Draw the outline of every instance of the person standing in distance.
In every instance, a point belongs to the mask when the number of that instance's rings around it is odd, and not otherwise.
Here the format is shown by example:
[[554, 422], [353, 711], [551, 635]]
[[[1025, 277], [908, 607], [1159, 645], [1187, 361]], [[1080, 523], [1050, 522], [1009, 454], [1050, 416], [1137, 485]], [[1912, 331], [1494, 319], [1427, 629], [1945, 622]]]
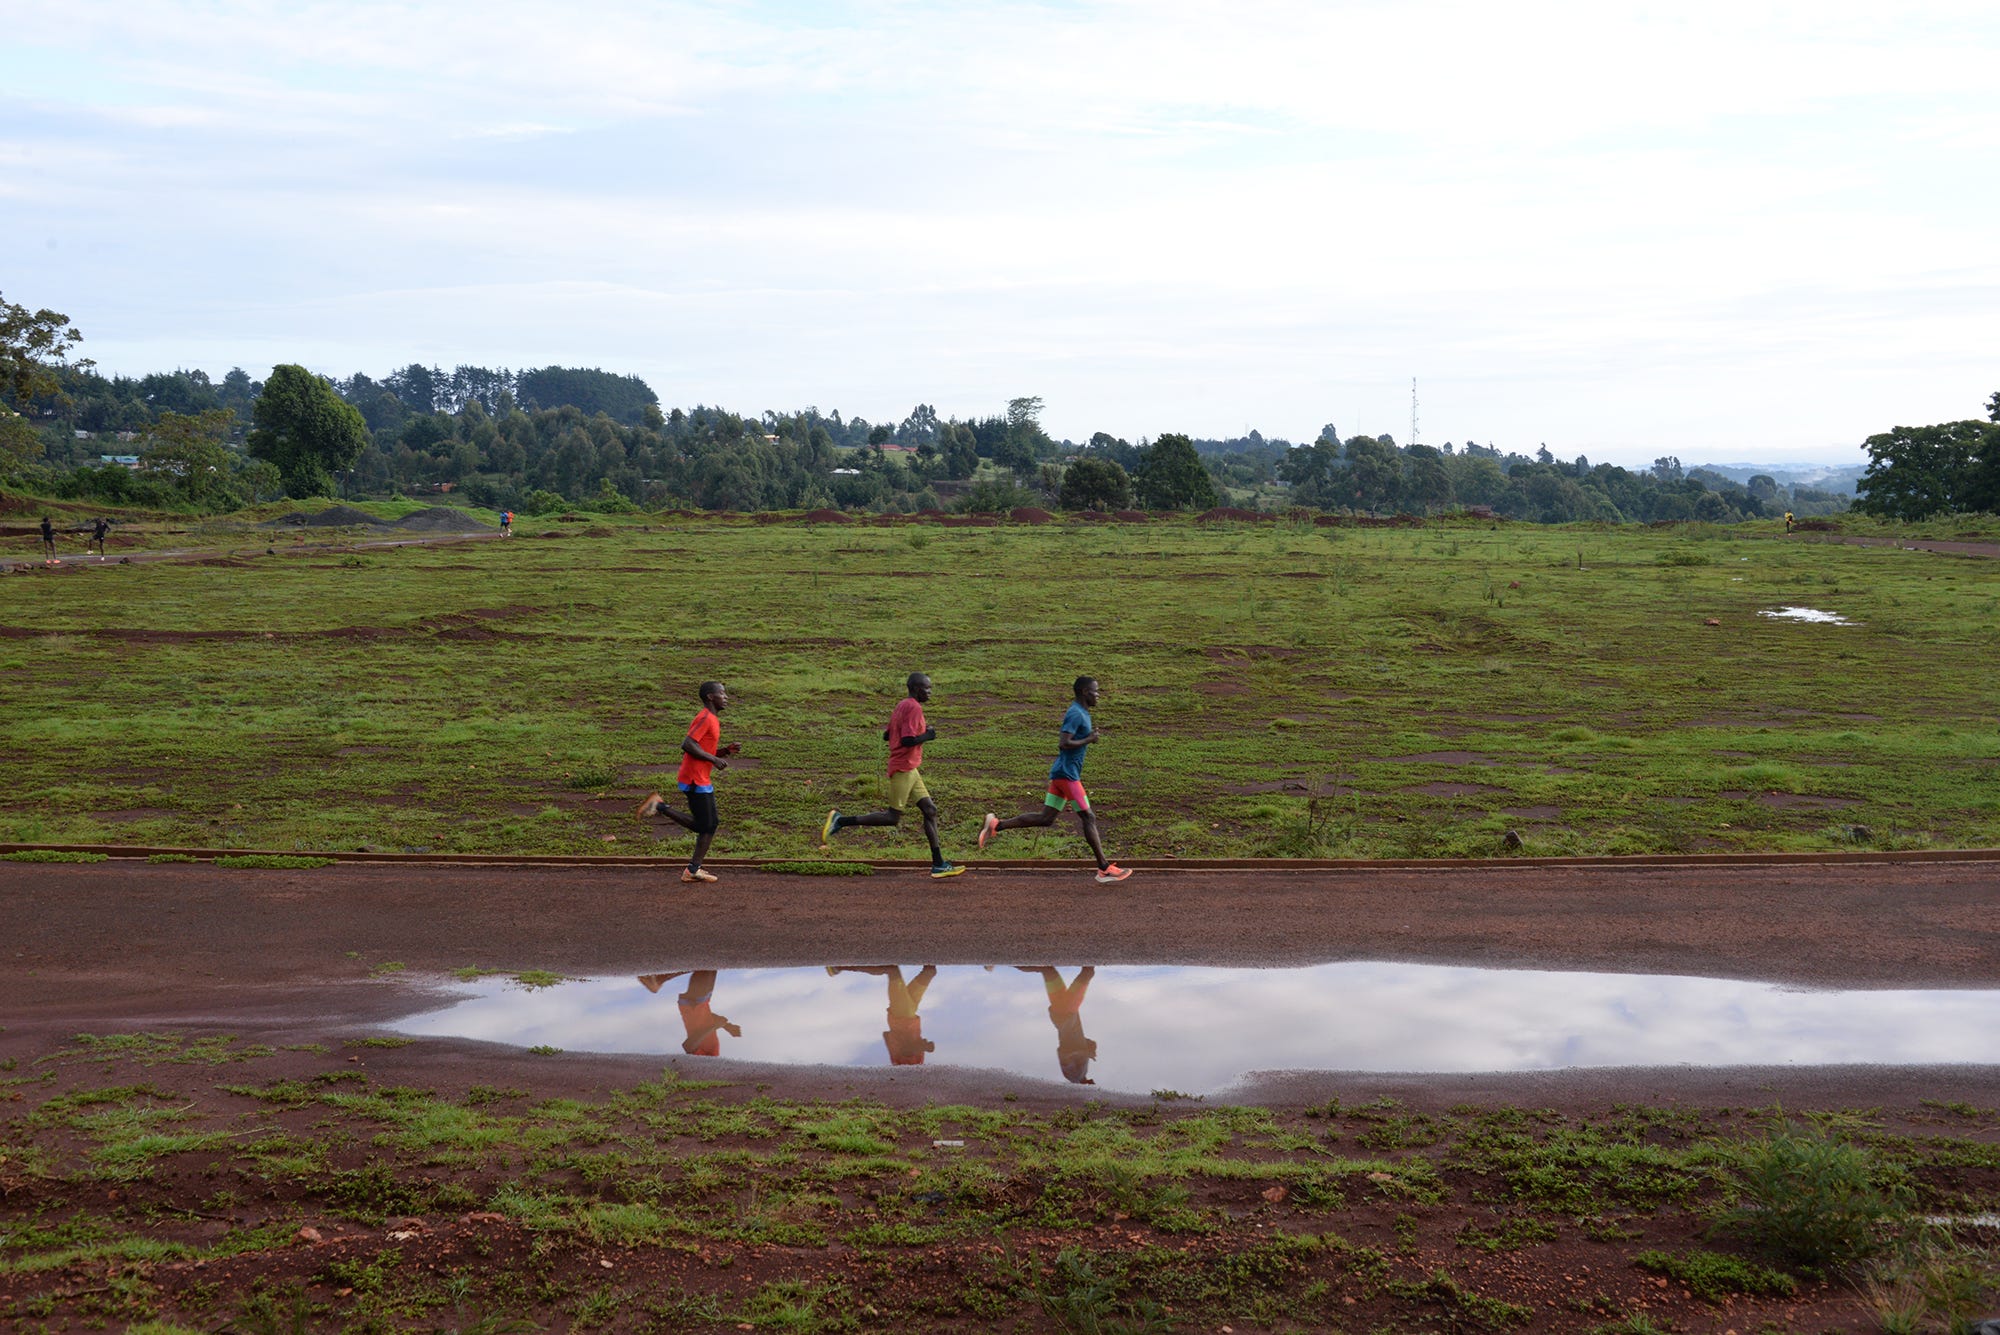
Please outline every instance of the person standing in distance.
[[936, 729], [928, 725], [923, 708], [932, 695], [932, 680], [922, 672], [911, 672], [906, 680], [907, 696], [896, 706], [884, 735], [890, 746], [887, 773], [887, 808], [859, 815], [842, 815], [837, 808], [829, 810], [821, 828], [822, 847], [841, 829], [856, 827], [896, 827], [912, 801], [922, 816], [923, 828], [932, 856], [931, 878], [940, 880], [960, 874], [965, 868], [949, 863], [942, 854], [938, 833], [938, 810], [920, 775], [923, 743], [936, 739]]
[[683, 812], [669, 807], [660, 793], [652, 793], [636, 807], [636, 814], [643, 818], [663, 816], [695, 834], [696, 840], [690, 860], [680, 879], [684, 883], [713, 883], [719, 878], [701, 866], [719, 823], [712, 772], [729, 768], [726, 758], [738, 755], [740, 747], [736, 742], [721, 746], [719, 715], [729, 704], [725, 685], [718, 681], [707, 681], [698, 688], [703, 707], [692, 720], [681, 745], [682, 757], [677, 777], [677, 788], [686, 795], [689, 811]]
[[1097, 862], [1096, 882], [1113, 883], [1129, 878], [1130, 872], [1111, 863], [1105, 855], [1095, 817], [1080, 778], [1087, 747], [1103, 739], [1096, 730], [1089, 712], [1099, 702], [1099, 686], [1095, 677], [1079, 676], [1073, 684], [1074, 699], [1065, 714], [1060, 729], [1058, 754], [1049, 771], [1047, 791], [1041, 807], [1004, 820], [988, 812], [977, 841], [982, 852], [990, 838], [1000, 830], [1047, 827], [1055, 822], [1058, 813], [1067, 806], [1075, 808], [1085, 839]]

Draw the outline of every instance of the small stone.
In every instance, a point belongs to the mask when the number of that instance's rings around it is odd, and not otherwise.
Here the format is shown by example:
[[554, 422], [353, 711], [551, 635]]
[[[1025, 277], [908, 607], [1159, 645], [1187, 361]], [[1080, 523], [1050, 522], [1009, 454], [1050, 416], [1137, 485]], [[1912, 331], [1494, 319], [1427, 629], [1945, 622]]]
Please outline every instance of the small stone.
[[1723, 624], [1718, 618], [1711, 617], [1705, 619], [1704, 624], [1709, 627], [1719, 627]]
[[1517, 831], [1510, 829], [1504, 833], [1502, 840], [1503, 847], [1510, 850], [1517, 850], [1523, 847], [1524, 841], [1522, 837]]
[[1269, 1203], [1276, 1204], [1285, 1200], [1288, 1194], [1286, 1188], [1280, 1185], [1275, 1185], [1261, 1192], [1262, 1198]]
[[483, 1224], [504, 1222], [505, 1215], [497, 1212], [487, 1212], [483, 1211], [468, 1213], [462, 1216], [460, 1222], [465, 1223], [479, 1223]]
[[1383, 1172], [1377, 1171], [1367, 1174], [1367, 1180], [1379, 1183], [1385, 1183], [1394, 1181], [1393, 1175]]
[[317, 1243], [323, 1240], [323, 1235], [316, 1228], [309, 1226], [302, 1226], [295, 1235], [297, 1240], [309, 1243]]

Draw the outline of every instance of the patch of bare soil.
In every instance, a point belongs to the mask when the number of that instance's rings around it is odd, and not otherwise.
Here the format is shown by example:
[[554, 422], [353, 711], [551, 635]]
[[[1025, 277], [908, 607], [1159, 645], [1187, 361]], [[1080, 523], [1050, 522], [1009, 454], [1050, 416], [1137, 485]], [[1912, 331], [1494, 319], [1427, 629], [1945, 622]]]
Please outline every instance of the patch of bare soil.
[[1458, 797], [1479, 796], [1508, 791], [1503, 788], [1487, 784], [1436, 781], [1408, 787], [1402, 791], [1445, 797]]

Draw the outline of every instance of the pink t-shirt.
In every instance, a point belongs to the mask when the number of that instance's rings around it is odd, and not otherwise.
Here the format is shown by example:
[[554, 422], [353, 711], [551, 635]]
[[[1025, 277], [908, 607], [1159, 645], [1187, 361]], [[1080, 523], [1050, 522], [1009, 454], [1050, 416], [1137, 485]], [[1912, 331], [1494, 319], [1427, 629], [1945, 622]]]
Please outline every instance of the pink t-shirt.
[[912, 697], [906, 697], [898, 705], [892, 714], [888, 729], [890, 748], [887, 772], [892, 774], [919, 769], [922, 762], [922, 744], [908, 747], [901, 746], [901, 738], [920, 736], [928, 729], [921, 704]]

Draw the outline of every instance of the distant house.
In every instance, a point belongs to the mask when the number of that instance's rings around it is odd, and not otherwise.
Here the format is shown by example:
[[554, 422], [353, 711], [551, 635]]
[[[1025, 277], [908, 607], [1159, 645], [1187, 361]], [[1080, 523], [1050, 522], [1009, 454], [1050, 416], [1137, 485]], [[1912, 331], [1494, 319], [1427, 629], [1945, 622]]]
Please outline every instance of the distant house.
[[140, 455], [123, 455], [99, 454], [100, 466], [118, 465], [134, 471], [140, 467]]

